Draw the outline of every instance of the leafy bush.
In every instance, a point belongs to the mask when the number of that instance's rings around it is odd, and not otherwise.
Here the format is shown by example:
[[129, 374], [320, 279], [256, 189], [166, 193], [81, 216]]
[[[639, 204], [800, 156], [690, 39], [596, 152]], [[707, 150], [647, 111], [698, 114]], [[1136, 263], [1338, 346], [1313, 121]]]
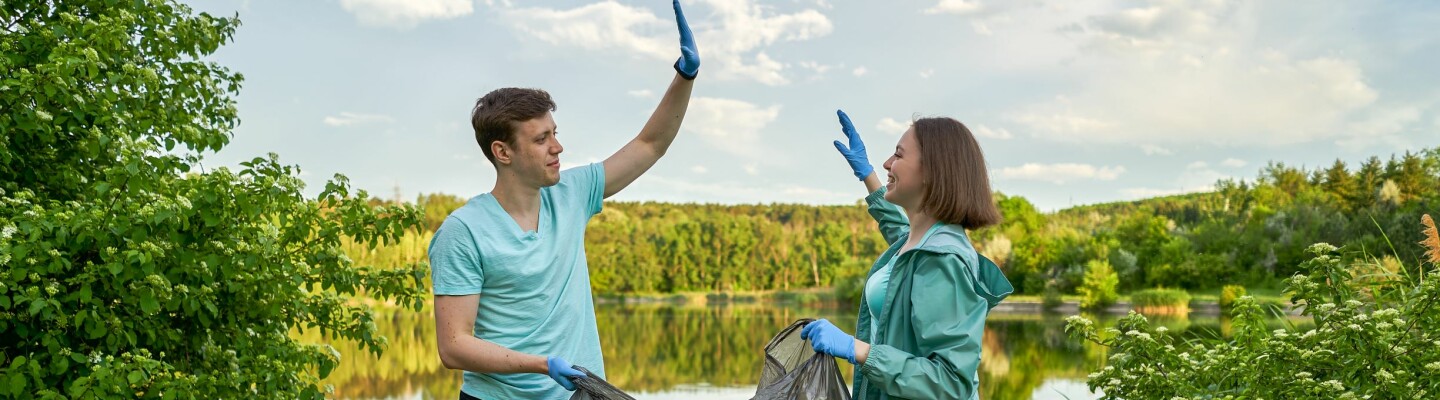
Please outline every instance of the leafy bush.
[[1149, 289], [1135, 292], [1130, 294], [1131, 305], [1135, 310], [1143, 314], [1174, 314], [1183, 315], [1188, 314], [1191, 297], [1187, 291], [1175, 289]]
[[1057, 308], [1063, 304], [1063, 299], [1062, 294], [1056, 281], [1052, 279], [1045, 283], [1042, 298], [1042, 307], [1046, 310]]
[[0, 397], [75, 398], [319, 398], [327, 391], [317, 383], [333, 369], [340, 356], [331, 346], [300, 343], [290, 336], [291, 330], [317, 331], [376, 353], [386, 346], [367, 307], [349, 300], [359, 293], [418, 309], [425, 303], [424, 265], [381, 269], [357, 265], [342, 251], [347, 242], [371, 246], [394, 242], [421, 225], [421, 211], [409, 206], [373, 207], [364, 192], [353, 193], [343, 175], [328, 183], [317, 199], [304, 198], [298, 167], [281, 165], [275, 155], [244, 162], [240, 170], [202, 168], [201, 153], [221, 150], [238, 122], [233, 96], [239, 89], [240, 76], [204, 59], [232, 37], [238, 20], [198, 14], [170, 0], [137, 1], [8, 2], [0, 18], [7, 27], [0, 31], [0, 138], [0, 368]]
[[1219, 300], [1218, 302], [1221, 309], [1227, 312], [1233, 308], [1235, 300], [1246, 295], [1246, 290], [1243, 286], [1237, 285], [1227, 285], [1222, 288]]
[[1116, 248], [1111, 253], [1108, 260], [1115, 270], [1119, 278], [1120, 288], [1128, 288], [1142, 284], [1143, 280], [1142, 271], [1138, 264], [1138, 259], [1135, 254], [1125, 250]]
[[1091, 309], [1102, 309], [1115, 303], [1118, 298], [1117, 288], [1119, 280], [1117, 273], [1112, 268], [1108, 261], [1102, 260], [1093, 260], [1087, 263], [1087, 267], [1082, 284], [1078, 289], [1081, 299], [1080, 304], [1082, 308]]
[[1435, 266], [1440, 260], [1440, 239], [1428, 214], [1424, 218], [1428, 262], [1419, 272], [1376, 284], [1358, 283], [1333, 246], [1322, 243], [1308, 248], [1313, 257], [1299, 266], [1299, 273], [1287, 280], [1287, 292], [1315, 323], [1315, 329], [1303, 332], [1290, 329], [1268, 330], [1263, 313], [1251, 297], [1241, 297], [1234, 302], [1233, 338], [1183, 340], [1161, 328], [1152, 328], [1145, 317], [1134, 313], [1122, 319], [1115, 328], [1097, 330], [1092, 321], [1081, 317], [1070, 317], [1066, 328], [1071, 335], [1111, 347], [1108, 365], [1088, 377], [1090, 390], [1102, 390], [1105, 399], [1176, 398], [1312, 398], [1337, 399], [1386, 398], [1402, 399], [1433, 398], [1440, 392], [1440, 330], [1432, 329], [1440, 320], [1440, 281]]

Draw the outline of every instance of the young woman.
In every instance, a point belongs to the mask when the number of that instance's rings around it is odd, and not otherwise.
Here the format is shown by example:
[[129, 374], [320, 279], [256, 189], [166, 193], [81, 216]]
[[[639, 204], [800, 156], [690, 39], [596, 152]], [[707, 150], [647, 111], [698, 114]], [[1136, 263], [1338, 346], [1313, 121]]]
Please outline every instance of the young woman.
[[816, 351], [846, 359], [856, 366], [853, 385], [854, 399], [978, 399], [978, 371], [985, 320], [989, 310], [1014, 290], [994, 263], [975, 252], [965, 231], [997, 224], [1002, 218], [993, 200], [983, 155], [973, 135], [962, 123], [950, 118], [926, 118], [917, 120], [901, 137], [893, 155], [884, 164], [889, 181], [883, 186], [867, 160], [866, 147], [843, 110], [836, 113], [850, 144], [834, 143], [869, 192], [865, 202], [890, 247], [873, 264], [867, 278], [854, 337], [822, 319], [809, 324], [801, 331]]

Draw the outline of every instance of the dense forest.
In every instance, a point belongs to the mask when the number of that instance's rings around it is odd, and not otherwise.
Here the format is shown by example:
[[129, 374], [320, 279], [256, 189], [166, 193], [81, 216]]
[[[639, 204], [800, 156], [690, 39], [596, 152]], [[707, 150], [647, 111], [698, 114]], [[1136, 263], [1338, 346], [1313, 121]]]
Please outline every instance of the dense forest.
[[[1319, 241], [1342, 246], [1348, 257], [1371, 267], [1393, 271], [1416, 262], [1420, 253], [1412, 244], [1420, 239], [1413, 227], [1423, 211], [1433, 211], [1440, 188], [1440, 148], [1369, 159], [1354, 168], [1338, 160], [1330, 166], [1310, 169], [1274, 162], [1261, 168], [1254, 179], [1218, 181], [1214, 191], [1071, 208], [1043, 214], [1022, 196], [995, 194], [1006, 220], [1000, 225], [971, 233], [975, 247], [1001, 265], [1020, 293], [1039, 294], [1048, 288], [1074, 294], [1090, 261], [1105, 260], [1117, 272], [1121, 292], [1160, 286], [1206, 291], [1228, 283], [1275, 288], [1304, 259], [1303, 248]], [[679, 204], [647, 202], [607, 202], [604, 210], [589, 223], [587, 249], [595, 292], [608, 294], [777, 290], [830, 286], [860, 278], [886, 246], [861, 202], [848, 206]], [[403, 256], [392, 249], [360, 251], [356, 261], [389, 264], [373, 257], [399, 257], [398, 262], [422, 259], [428, 234], [401, 243]], [[442, 194], [420, 196], [430, 232], [466, 199]]]

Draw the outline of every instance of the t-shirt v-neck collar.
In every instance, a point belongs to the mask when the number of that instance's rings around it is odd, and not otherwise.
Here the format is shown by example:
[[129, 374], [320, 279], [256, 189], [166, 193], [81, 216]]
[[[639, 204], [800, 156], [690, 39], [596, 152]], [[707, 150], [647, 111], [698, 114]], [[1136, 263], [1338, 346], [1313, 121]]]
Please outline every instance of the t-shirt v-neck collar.
[[504, 208], [493, 194], [489, 193], [483, 194], [487, 201], [488, 211], [507, 222], [508, 230], [515, 238], [526, 241], [540, 239], [540, 232], [544, 231], [547, 225], [545, 216], [548, 214], [549, 202], [542, 189], [540, 197], [540, 207], [537, 217], [537, 225], [536, 229], [527, 231], [522, 229], [519, 224]]

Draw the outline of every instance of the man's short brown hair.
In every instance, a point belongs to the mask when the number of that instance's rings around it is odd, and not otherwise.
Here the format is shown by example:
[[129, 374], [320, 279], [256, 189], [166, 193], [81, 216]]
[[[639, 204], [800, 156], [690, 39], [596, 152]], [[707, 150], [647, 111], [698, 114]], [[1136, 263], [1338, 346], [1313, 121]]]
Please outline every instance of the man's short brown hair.
[[919, 208], [942, 222], [960, 225], [967, 229], [976, 229], [1000, 223], [1002, 219], [991, 192], [985, 160], [978, 143], [967, 127], [955, 119], [943, 118], [922, 118], [915, 121], [913, 127], [920, 149], [925, 190]]
[[556, 111], [556, 104], [545, 90], [525, 88], [501, 88], [490, 92], [478, 100], [472, 111], [471, 121], [476, 140], [485, 156], [492, 164], [496, 163], [490, 144], [497, 141], [512, 145], [516, 126], [522, 122], [541, 117], [547, 112]]

